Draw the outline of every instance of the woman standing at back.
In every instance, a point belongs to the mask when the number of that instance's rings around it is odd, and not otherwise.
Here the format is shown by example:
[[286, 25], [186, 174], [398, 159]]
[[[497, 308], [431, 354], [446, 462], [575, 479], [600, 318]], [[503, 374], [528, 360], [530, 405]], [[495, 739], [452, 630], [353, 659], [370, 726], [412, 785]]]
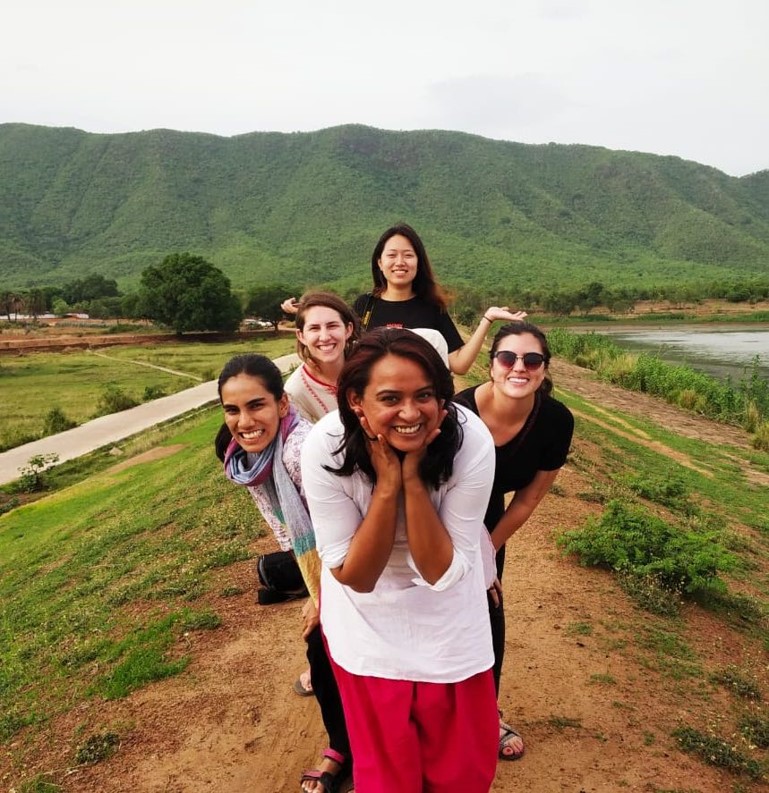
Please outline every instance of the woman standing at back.
[[[510, 312], [508, 307], [488, 307], [468, 342], [464, 342], [447, 310], [448, 302], [445, 292], [436, 281], [424, 244], [415, 230], [407, 224], [401, 223], [388, 228], [379, 239], [371, 256], [372, 292], [360, 296], [354, 301], [353, 309], [360, 319], [363, 331], [383, 326], [396, 328], [429, 329], [439, 332], [446, 343], [450, 370], [457, 374], [465, 374], [473, 364], [494, 321], [524, 319], [526, 312]], [[292, 298], [282, 304], [282, 309], [288, 313], [296, 313], [297, 304]]]

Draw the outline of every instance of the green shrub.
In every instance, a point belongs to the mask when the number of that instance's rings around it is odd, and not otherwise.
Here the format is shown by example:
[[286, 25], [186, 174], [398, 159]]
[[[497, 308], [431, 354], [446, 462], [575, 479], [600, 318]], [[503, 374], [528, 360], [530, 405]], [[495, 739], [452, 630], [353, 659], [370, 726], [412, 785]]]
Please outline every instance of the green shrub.
[[726, 769], [733, 773], [746, 775], [753, 779], [758, 779], [761, 775], [761, 767], [757, 761], [745, 757], [742, 753], [722, 739], [712, 736], [705, 735], [690, 727], [682, 727], [675, 730], [673, 734], [682, 750], [686, 752], [695, 754], [708, 764]]
[[152, 401], [152, 400], [166, 396], [166, 391], [161, 385], [149, 385], [145, 387], [142, 399], [143, 402]]
[[724, 549], [714, 532], [685, 530], [671, 525], [641, 507], [628, 505], [613, 498], [599, 518], [590, 517], [583, 528], [567, 531], [558, 538], [558, 543], [569, 553], [577, 554], [583, 564], [601, 566], [639, 576], [652, 576], [664, 589], [691, 594], [699, 591], [725, 588], [718, 576], [719, 571], [732, 569], [736, 559]]
[[135, 407], [138, 403], [134, 398], [127, 394], [118, 386], [114, 384], [110, 384], [105, 387], [102, 393], [97, 404], [96, 417], [111, 414]]
[[755, 433], [751, 441], [754, 448], [763, 451], [769, 451], [769, 419], [760, 422], [755, 428]]
[[752, 744], [757, 747], [763, 749], [769, 748], [769, 718], [762, 715], [750, 715], [742, 718], [739, 723], [739, 728], [744, 737]]
[[59, 407], [55, 407], [50, 409], [45, 417], [43, 425], [43, 435], [47, 436], [63, 432], [77, 426], [77, 422], [71, 419]]
[[106, 733], [93, 735], [88, 738], [83, 744], [78, 747], [75, 754], [75, 762], [79, 765], [90, 765], [95, 764], [110, 757], [116, 750], [120, 743], [119, 738], [115, 733], [107, 732]]
[[21, 475], [15, 484], [16, 492], [31, 493], [38, 492], [44, 490], [47, 486], [46, 471], [59, 460], [59, 455], [54, 453], [44, 454], [35, 455], [28, 460], [27, 464], [19, 469]]

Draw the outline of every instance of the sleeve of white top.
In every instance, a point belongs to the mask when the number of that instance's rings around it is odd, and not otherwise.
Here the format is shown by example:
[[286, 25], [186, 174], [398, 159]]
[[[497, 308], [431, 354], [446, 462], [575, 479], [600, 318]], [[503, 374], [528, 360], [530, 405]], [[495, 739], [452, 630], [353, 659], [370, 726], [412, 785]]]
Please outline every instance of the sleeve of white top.
[[329, 423], [323, 419], [313, 427], [303, 445], [301, 463], [303, 485], [316, 537], [316, 546], [321, 560], [326, 567], [333, 569], [340, 566], [346, 557], [353, 537], [362, 520], [362, 516], [349, 491], [350, 480], [346, 477], [340, 477], [326, 470], [323, 465], [338, 466], [340, 462], [331, 455], [331, 444], [338, 445], [340, 437], [329, 437], [325, 430]]
[[[488, 533], [483, 522], [493, 484], [495, 465], [493, 439], [485, 426], [472, 412], [460, 410], [467, 417], [463, 425], [463, 444], [456, 456], [454, 470], [438, 510], [438, 514], [452, 541], [454, 552], [451, 564], [440, 579], [431, 585], [420, 576], [413, 579], [414, 583], [440, 591], [447, 589], [463, 579], [476, 563], [481, 563], [488, 550], [488, 543], [483, 535]], [[408, 564], [417, 572], [413, 559], [409, 555]]]

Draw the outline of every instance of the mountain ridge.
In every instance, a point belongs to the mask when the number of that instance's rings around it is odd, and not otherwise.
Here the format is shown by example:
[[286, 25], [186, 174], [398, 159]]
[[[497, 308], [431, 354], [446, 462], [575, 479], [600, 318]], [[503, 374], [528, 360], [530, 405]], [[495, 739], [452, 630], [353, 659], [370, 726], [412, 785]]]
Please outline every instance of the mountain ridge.
[[366, 284], [371, 249], [382, 230], [400, 219], [411, 223], [421, 234], [442, 282], [487, 287], [525, 284], [533, 272], [563, 287], [596, 280], [632, 284], [677, 280], [733, 278], [765, 274], [769, 253], [769, 170], [738, 178], [681, 158], [574, 144], [523, 144], [446, 131], [391, 132], [354, 124], [301, 133], [252, 132], [230, 137], [163, 129], [109, 134], [22, 124], [0, 124], [0, 278], [7, 287], [55, 284], [93, 272], [117, 279], [123, 287], [135, 285], [142, 270], [171, 252], [188, 250], [209, 258], [240, 287], [271, 280], [300, 285], [328, 284], [343, 290]]

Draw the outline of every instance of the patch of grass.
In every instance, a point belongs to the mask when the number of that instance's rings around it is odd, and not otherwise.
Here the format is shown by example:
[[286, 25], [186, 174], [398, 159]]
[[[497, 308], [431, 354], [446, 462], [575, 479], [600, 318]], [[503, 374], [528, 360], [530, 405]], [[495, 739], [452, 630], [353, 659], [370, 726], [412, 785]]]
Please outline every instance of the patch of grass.
[[38, 774], [33, 778], [23, 781], [18, 789], [20, 793], [59, 793], [65, 789], [54, 782], [51, 774]]
[[676, 729], [672, 734], [679, 746], [684, 752], [695, 754], [705, 763], [716, 767], [723, 768], [734, 774], [743, 774], [755, 780], [759, 779], [762, 775], [762, 770], [760, 765], [756, 760], [746, 757], [742, 752], [722, 739], [715, 736], [706, 735], [693, 728], [684, 726]]
[[638, 647], [651, 653], [651, 657], [640, 657], [638, 661], [649, 668], [655, 668], [664, 675], [675, 680], [700, 677], [703, 673], [696, 654], [676, 633], [653, 627], [646, 627], [642, 633], [636, 636], [636, 643]]
[[769, 717], [762, 714], [744, 716], [739, 722], [738, 726], [740, 731], [749, 743], [761, 749], [765, 749], [769, 748]]
[[220, 593], [221, 597], [231, 597], [238, 596], [244, 593], [245, 591], [242, 587], [235, 585], [228, 585], [222, 589]]
[[[0, 423], [0, 452], [39, 438], [47, 415], [52, 410], [50, 394], [56, 394], [56, 400], [67, 407], [66, 421], [80, 424], [90, 419], [102, 394], [108, 384], [137, 400], [147, 388], [156, 393], [172, 394], [199, 383], [197, 373], [204, 368], [213, 380], [229, 358], [241, 352], [257, 352], [273, 357], [293, 352], [295, 340], [288, 336], [278, 337], [266, 336], [219, 343], [161, 343], [150, 346], [116, 346], [96, 353], [89, 351], [48, 352], [30, 353], [3, 359], [3, 375], [0, 379], [0, 403], [3, 407]], [[147, 363], [175, 370], [179, 375], [147, 367]]]
[[663, 585], [657, 576], [649, 575], [640, 575], [627, 571], [622, 571], [616, 575], [621, 588], [639, 607], [654, 614], [665, 617], [675, 617], [679, 615], [682, 601], [680, 593]]
[[616, 685], [616, 679], [611, 675], [607, 673], [598, 673], [590, 675], [589, 681], [591, 684], [610, 685]]
[[185, 669], [190, 660], [187, 656], [177, 659], [168, 658], [168, 653], [174, 641], [175, 635], [173, 628], [181, 619], [180, 614], [171, 614], [145, 628], [136, 629], [109, 650], [109, 655], [113, 658], [118, 659], [118, 663], [92, 685], [91, 691], [100, 693], [107, 699], [119, 699], [150, 682], [163, 679], [177, 674]]
[[573, 729], [581, 728], [582, 724], [581, 719], [563, 716], [551, 715], [548, 720], [549, 725], [556, 729], [561, 730], [572, 728]]
[[120, 740], [117, 734], [109, 732], [92, 735], [76, 749], [74, 760], [77, 765], [93, 765], [106, 759], [113, 755], [119, 746]]
[[214, 612], [210, 610], [206, 610], [199, 612], [189, 612], [182, 615], [180, 626], [184, 631], [205, 630], [212, 630], [221, 626], [222, 622], [221, 618]]
[[651, 474], [645, 473], [631, 476], [627, 478], [627, 485], [632, 492], [649, 501], [660, 504], [672, 510], [688, 515], [693, 514], [697, 508], [692, 504], [687, 487], [682, 479], [672, 474]]
[[586, 622], [575, 622], [568, 625], [566, 629], [566, 634], [572, 636], [587, 636], [592, 634], [593, 628], [591, 624]]
[[723, 685], [739, 696], [746, 699], [761, 700], [761, 692], [756, 682], [750, 679], [740, 672], [736, 666], [731, 665], [712, 673], [710, 677], [711, 682]]

